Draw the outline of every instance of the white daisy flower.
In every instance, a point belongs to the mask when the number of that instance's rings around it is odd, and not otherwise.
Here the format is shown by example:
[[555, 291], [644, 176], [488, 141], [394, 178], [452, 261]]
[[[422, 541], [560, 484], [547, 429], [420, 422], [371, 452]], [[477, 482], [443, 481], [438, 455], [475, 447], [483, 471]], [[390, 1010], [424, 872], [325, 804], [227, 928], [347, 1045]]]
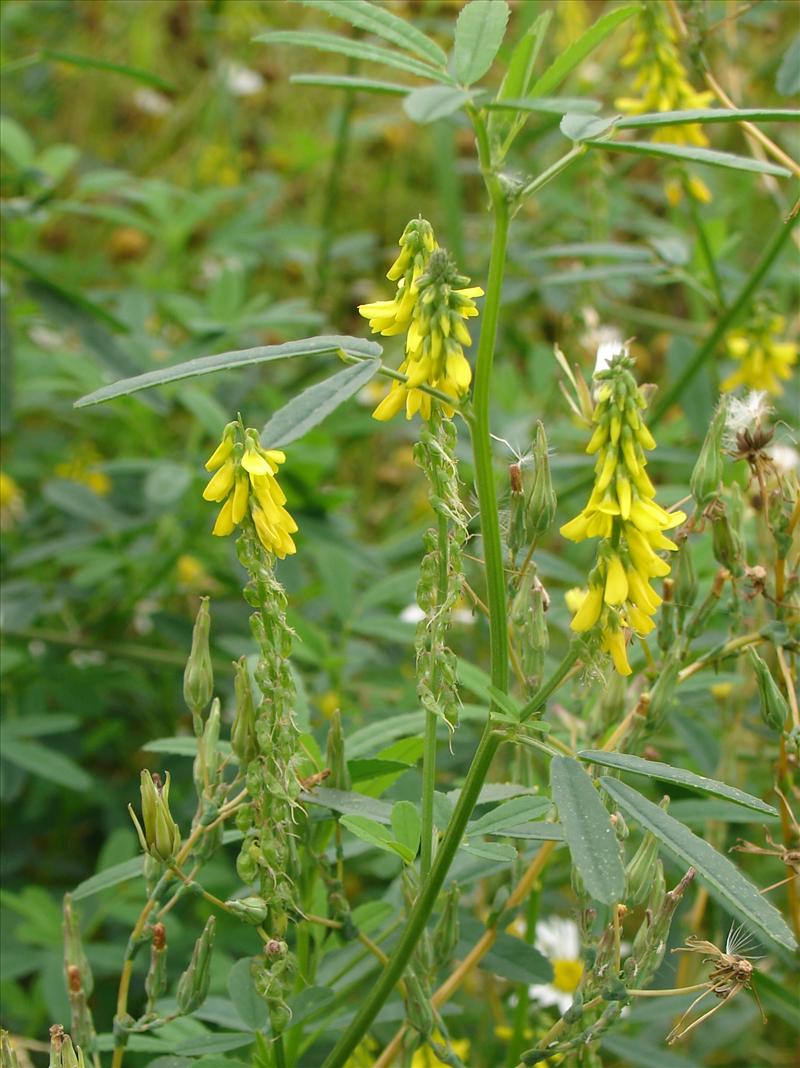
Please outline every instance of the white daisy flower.
[[554, 916], [536, 923], [535, 947], [551, 962], [554, 975], [551, 983], [530, 985], [529, 996], [544, 1007], [556, 1005], [562, 1015], [572, 1004], [574, 995], [583, 973], [583, 965], [580, 955], [580, 941], [578, 927], [573, 921]]

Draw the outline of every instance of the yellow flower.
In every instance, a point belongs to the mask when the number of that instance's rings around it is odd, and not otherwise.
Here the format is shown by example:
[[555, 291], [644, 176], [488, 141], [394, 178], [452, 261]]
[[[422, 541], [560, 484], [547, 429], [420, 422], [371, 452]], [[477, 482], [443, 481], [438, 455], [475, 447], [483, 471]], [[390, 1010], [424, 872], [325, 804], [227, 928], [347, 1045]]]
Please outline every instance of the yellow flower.
[[[677, 36], [665, 6], [660, 2], [646, 2], [641, 5], [638, 26], [629, 49], [621, 61], [624, 67], [635, 67], [637, 72], [632, 85], [635, 96], [618, 98], [614, 105], [625, 113], [634, 115], [655, 112], [707, 108], [714, 99], [713, 91], [694, 91], [691, 85], [677, 45]], [[653, 141], [706, 147], [709, 143], [699, 123], [660, 127], [653, 136]], [[692, 176], [687, 181], [689, 192], [698, 201], [706, 203], [711, 200], [710, 191], [700, 179]], [[671, 178], [665, 185], [668, 201], [674, 205], [682, 198], [682, 182]]]
[[[387, 421], [405, 407], [408, 420], [419, 411], [425, 419], [431, 418], [432, 396], [418, 387], [425, 385], [447, 394], [455, 400], [468, 392], [472, 373], [462, 347], [472, 345], [471, 337], [462, 320], [479, 315], [473, 298], [484, 295], [481, 287], [468, 287], [469, 279], [459, 274], [446, 251], [437, 246], [430, 223], [421, 219], [409, 222], [400, 241], [401, 253], [386, 275], [399, 283], [394, 299], [359, 305], [359, 314], [368, 319], [373, 332], [388, 336], [406, 333], [405, 358], [399, 370], [407, 375], [407, 382], [394, 381], [390, 391], [373, 412], [374, 419]], [[445, 414], [452, 416], [453, 408], [443, 402]]]
[[655, 490], [645, 470], [647, 463], [644, 450], [652, 450], [656, 445], [640, 414], [647, 405], [631, 373], [632, 360], [623, 352], [594, 374], [599, 386], [593, 418], [595, 428], [585, 451], [596, 455], [594, 488], [584, 509], [560, 529], [563, 536], [577, 542], [593, 537], [601, 537], [596, 564], [589, 576], [588, 591], [570, 590], [567, 604], [574, 613], [570, 628], [581, 633], [601, 624], [601, 648], [611, 655], [616, 670], [623, 675], [631, 674], [626, 652], [625, 627], [643, 636], [655, 628], [652, 619], [662, 599], [650, 585], [650, 579], [668, 574], [671, 567], [657, 554], [657, 550], [675, 551], [678, 546], [663, 533], [686, 520], [683, 512], [668, 513], [655, 502]]
[[112, 485], [110, 478], [103, 472], [96, 470], [95, 466], [101, 460], [101, 456], [95, 447], [88, 442], [77, 447], [68, 459], [56, 465], [53, 470], [56, 477], [77, 482], [87, 486], [98, 496], [105, 496], [111, 491]]
[[24, 512], [24, 495], [18, 484], [11, 476], [0, 470], [0, 530], [5, 531], [13, 528]]
[[[410, 1064], [410, 1068], [439, 1068], [446, 1063], [439, 1059], [429, 1045], [425, 1045], [414, 1051]], [[450, 1044], [454, 1053], [462, 1060], [468, 1056], [470, 1049], [470, 1042], [466, 1039], [451, 1040]], [[444, 1045], [441, 1034], [437, 1032], [433, 1036], [433, 1040]]]
[[203, 493], [204, 500], [223, 503], [212, 532], [215, 536], [227, 536], [249, 514], [259, 539], [266, 550], [272, 552], [281, 559], [297, 551], [291, 535], [298, 529], [296, 523], [285, 508], [286, 498], [275, 477], [279, 465], [285, 462], [285, 454], [279, 450], [266, 450], [260, 446], [257, 432], [232, 421], [226, 426], [221, 441], [205, 465], [207, 470], [214, 472]]
[[721, 389], [731, 391], [741, 385], [754, 390], [764, 390], [773, 395], [781, 395], [783, 390], [780, 380], [788, 380], [792, 373], [791, 369], [798, 361], [798, 346], [796, 342], [776, 340], [785, 330], [785, 319], [777, 314], [763, 317], [747, 331], [737, 331], [727, 335], [726, 346], [729, 356], [739, 362], [739, 367], [721, 383]]

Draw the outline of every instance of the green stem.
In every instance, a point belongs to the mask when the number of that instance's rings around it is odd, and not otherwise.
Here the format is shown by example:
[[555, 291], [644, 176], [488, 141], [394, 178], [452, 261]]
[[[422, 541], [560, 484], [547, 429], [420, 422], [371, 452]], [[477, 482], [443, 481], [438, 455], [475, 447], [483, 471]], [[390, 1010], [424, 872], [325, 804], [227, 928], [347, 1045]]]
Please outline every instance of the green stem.
[[[341, 181], [349, 144], [350, 126], [356, 93], [347, 90], [338, 115], [335, 147], [327, 182], [324, 199], [320, 242], [317, 259], [317, 276], [314, 296], [315, 304], [325, 296], [330, 275], [331, 254], [337, 210], [340, 198]], [[353, 74], [357, 69], [359, 61], [351, 59], [348, 65], [348, 73]]]
[[[477, 355], [474, 396], [474, 411], [469, 420], [474, 452], [484, 551], [490, 626], [491, 674], [493, 684], [505, 693], [508, 683], [508, 656], [505, 585], [489, 431], [489, 396], [509, 223], [508, 205], [499, 181], [491, 172], [488, 139], [482, 119], [473, 113], [482, 169], [491, 197], [495, 217], [492, 246], [481, 332]], [[323, 1068], [341, 1068], [360, 1041], [402, 974], [423, 932], [459, 845], [501, 739], [487, 721], [452, 817], [432, 867], [408, 920], [406, 928], [383, 972], [354, 1019], [325, 1062]]]
[[536, 192], [588, 151], [588, 145], [582, 143], [573, 145], [572, 149], [524, 187], [520, 194], [520, 200], [524, 199]]
[[715, 327], [685, 366], [674, 382], [664, 392], [653, 408], [650, 423], [651, 428], [657, 425], [699, 372], [705, 362], [713, 353], [717, 345], [745, 308], [790, 236], [796, 217], [782, 224], [764, 251], [763, 255], [739, 292], [727, 309], [719, 318]]
[[[420, 872], [423, 883], [427, 878], [431, 867], [433, 848], [433, 810], [436, 774], [437, 738], [437, 716], [430, 708], [426, 710], [422, 773], [421, 834], [420, 861]], [[438, 517], [438, 529], [437, 536], [439, 563], [437, 609], [439, 609], [447, 595], [449, 561], [448, 556], [448, 525], [446, 516], [440, 513]], [[431, 670], [435, 672], [435, 649]]]
[[687, 201], [694, 225], [698, 235], [700, 247], [714, 291], [718, 308], [722, 312], [725, 308], [725, 297], [713, 250], [698, 206], [689, 186], [687, 178], [684, 173], [684, 195]]

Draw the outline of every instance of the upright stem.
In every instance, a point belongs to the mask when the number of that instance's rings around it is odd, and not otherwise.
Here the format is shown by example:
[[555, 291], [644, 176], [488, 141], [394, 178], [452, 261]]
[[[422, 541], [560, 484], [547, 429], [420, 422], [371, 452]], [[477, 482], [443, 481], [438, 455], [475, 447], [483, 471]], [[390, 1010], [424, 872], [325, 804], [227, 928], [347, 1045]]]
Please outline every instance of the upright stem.
[[[508, 659], [504, 576], [489, 434], [489, 395], [509, 222], [508, 208], [496, 178], [492, 186], [488, 170], [488, 161], [482, 153], [482, 163], [492, 195], [495, 223], [475, 376], [474, 413], [470, 420], [486, 567], [487, 599], [490, 615], [491, 676], [493, 684], [505, 692], [508, 684]], [[491, 722], [487, 722], [447, 830], [408, 921], [406, 928], [383, 972], [354, 1019], [324, 1064], [324, 1068], [341, 1068], [360, 1041], [402, 974], [421, 936], [443, 884], [501, 739], [494, 731]], [[485, 150], [485, 129], [479, 119]]]
[[[431, 867], [433, 848], [433, 809], [436, 775], [437, 737], [437, 716], [429, 707], [426, 712], [422, 771], [423, 785], [421, 814], [420, 874], [423, 882], [427, 877]], [[437, 609], [441, 608], [447, 593], [449, 562], [448, 544], [449, 536], [447, 517], [440, 513], [438, 519], [437, 542], [439, 561]], [[435, 672], [435, 658], [431, 670]]]

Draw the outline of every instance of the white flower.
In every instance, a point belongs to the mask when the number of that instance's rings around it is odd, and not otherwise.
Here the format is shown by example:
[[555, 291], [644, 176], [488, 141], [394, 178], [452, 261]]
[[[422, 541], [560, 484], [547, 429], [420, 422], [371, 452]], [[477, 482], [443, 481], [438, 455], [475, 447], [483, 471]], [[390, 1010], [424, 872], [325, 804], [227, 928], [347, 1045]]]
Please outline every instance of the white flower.
[[425, 618], [425, 613], [415, 602], [406, 606], [400, 613], [399, 619], [406, 623], [411, 623], [416, 624]]
[[599, 343], [597, 348], [594, 375], [608, 369], [613, 358], [621, 353], [628, 355], [628, 344], [622, 340], [621, 336], [615, 328], [603, 327], [598, 331]]
[[235, 96], [245, 97], [258, 94], [264, 87], [264, 80], [259, 72], [238, 63], [230, 61], [223, 64], [221, 70], [223, 81], [230, 93]]
[[151, 88], [139, 88], [133, 93], [133, 99], [134, 106], [143, 113], [159, 117], [166, 115], [172, 108], [172, 102], [166, 96]]
[[583, 964], [580, 958], [580, 940], [577, 925], [572, 921], [558, 917], [551, 917], [536, 923], [535, 947], [550, 961], [555, 975], [551, 983], [530, 985], [529, 996], [543, 1006], [556, 1006], [562, 1014], [570, 1008], [574, 994], [583, 973]]

